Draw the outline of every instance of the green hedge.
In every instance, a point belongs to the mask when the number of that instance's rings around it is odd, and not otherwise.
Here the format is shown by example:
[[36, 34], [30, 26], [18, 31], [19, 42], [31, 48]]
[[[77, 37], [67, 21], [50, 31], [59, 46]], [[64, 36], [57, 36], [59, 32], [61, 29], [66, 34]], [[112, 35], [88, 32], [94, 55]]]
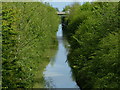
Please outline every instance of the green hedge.
[[7, 3], [2, 3], [2, 87], [5, 88], [16, 88], [20, 87], [27, 88], [32, 88], [34, 84], [36, 74], [41, 70], [43, 70], [45, 66], [43, 66], [44, 63], [49, 61], [50, 54], [47, 53], [48, 50], [51, 50], [56, 47], [55, 45], [57, 44], [56, 37], [56, 33], [58, 26], [59, 22], [59, 18], [56, 13], [56, 10], [50, 6], [48, 5], [43, 4], [39, 2], [5, 2]]
[[73, 73], [79, 86], [83, 89], [86, 88], [92, 89], [93, 88], [120, 88], [120, 69], [119, 64], [120, 66], [119, 57], [120, 59], [119, 52], [120, 48], [119, 47], [119, 35], [120, 31], [119, 24], [120, 26], [119, 19], [120, 21], [119, 10], [119, 3], [107, 2], [95, 2], [93, 3], [86, 3], [82, 5], [76, 4], [75, 4], [71, 7], [70, 7], [64, 10], [66, 10], [70, 9], [70, 14], [65, 18], [63, 18], [63, 28], [64, 32], [66, 35], [71, 46], [71, 48], [70, 52], [68, 56], [68, 60], [73, 71]]

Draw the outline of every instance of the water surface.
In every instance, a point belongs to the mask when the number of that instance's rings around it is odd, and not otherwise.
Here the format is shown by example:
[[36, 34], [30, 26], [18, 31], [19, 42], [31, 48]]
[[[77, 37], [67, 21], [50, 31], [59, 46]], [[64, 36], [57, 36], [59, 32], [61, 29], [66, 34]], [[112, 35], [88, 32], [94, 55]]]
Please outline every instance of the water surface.
[[66, 46], [70, 46], [69, 45], [65, 39], [64, 40], [62, 30], [62, 26], [60, 23], [57, 34], [58, 44], [58, 51], [57, 51], [55, 56], [51, 58], [51, 60], [47, 67], [46, 68], [43, 74], [44, 74], [45, 81], [46, 85], [46, 88], [78, 88], [77, 84], [76, 83], [72, 77], [72, 74], [71, 69], [68, 64], [67, 61], [67, 55], [69, 51], [68, 47], [67, 49]]

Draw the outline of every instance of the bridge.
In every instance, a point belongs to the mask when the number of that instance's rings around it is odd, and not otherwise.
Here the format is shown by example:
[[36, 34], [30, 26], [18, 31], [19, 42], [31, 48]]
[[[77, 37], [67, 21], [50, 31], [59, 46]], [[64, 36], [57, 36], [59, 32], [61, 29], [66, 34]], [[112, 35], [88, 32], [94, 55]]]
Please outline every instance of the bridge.
[[57, 12], [57, 15], [65, 17], [68, 13], [69, 15], [69, 12], [67, 11], [65, 12]]
[[66, 12], [57, 12], [57, 15], [66, 15]]

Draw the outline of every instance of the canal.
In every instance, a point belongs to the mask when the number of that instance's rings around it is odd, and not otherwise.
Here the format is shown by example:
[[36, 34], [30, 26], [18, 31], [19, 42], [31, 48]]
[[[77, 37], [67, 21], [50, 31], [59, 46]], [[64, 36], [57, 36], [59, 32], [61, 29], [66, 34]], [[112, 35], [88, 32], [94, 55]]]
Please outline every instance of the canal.
[[69, 45], [65, 38], [63, 36], [62, 28], [62, 24], [60, 24], [58, 30], [57, 34], [56, 34], [58, 42], [58, 49], [54, 57], [51, 58], [50, 62], [46, 67], [43, 73], [44, 74], [45, 84], [46, 86], [44, 87], [49, 88], [78, 88], [78, 87], [72, 75], [72, 73], [71, 69], [68, 64], [67, 59], [67, 55], [69, 51]]

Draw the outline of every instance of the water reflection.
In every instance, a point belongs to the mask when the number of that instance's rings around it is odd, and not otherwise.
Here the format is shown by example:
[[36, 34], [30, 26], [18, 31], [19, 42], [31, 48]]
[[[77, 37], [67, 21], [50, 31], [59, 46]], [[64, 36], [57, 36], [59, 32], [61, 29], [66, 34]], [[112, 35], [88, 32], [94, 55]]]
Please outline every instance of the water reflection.
[[69, 49], [65, 48], [66, 47], [64, 46], [69, 44], [64, 40], [62, 30], [62, 26], [60, 23], [57, 34], [58, 44], [58, 50], [55, 56], [52, 58], [51, 59], [52, 64], [48, 64], [48, 65], [45, 70], [44, 72], [44, 76], [46, 83], [46, 87], [49, 88], [77, 88], [78, 86], [77, 87], [76, 83], [72, 78], [72, 73], [70, 68], [67, 62], [66, 63], [67, 58], [68, 50]]

